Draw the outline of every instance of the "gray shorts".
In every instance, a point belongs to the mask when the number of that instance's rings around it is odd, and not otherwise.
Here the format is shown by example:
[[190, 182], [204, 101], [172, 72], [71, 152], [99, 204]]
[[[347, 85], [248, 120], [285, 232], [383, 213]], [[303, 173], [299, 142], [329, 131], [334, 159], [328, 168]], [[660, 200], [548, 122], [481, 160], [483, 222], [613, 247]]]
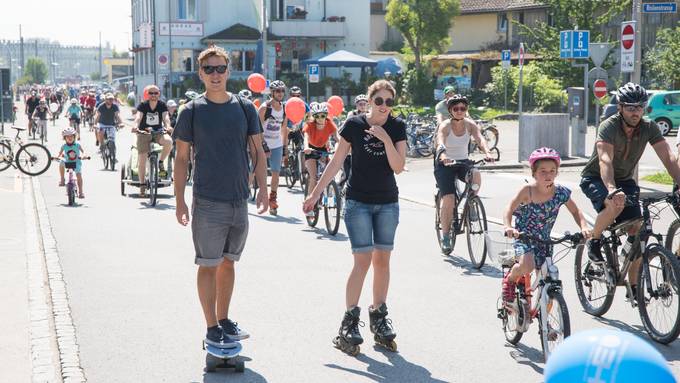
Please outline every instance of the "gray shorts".
[[234, 202], [217, 202], [204, 199], [194, 196], [192, 206], [192, 234], [196, 255], [195, 261], [196, 265], [213, 267], [220, 265], [225, 257], [233, 261], [239, 261], [246, 242], [248, 231], [248, 209], [246, 200]]

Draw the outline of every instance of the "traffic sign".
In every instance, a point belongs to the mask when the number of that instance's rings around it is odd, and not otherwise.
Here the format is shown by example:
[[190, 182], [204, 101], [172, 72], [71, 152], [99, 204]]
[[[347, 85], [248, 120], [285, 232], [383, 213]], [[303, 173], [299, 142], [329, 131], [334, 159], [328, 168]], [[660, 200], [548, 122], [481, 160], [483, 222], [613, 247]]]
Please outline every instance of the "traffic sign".
[[677, 2], [668, 2], [666, 3], [643, 3], [643, 7], [642, 12], [645, 13], [677, 13]]
[[621, 72], [634, 72], [636, 34], [635, 29], [635, 21], [626, 21], [621, 24], [621, 58], [620, 62], [621, 68]]
[[312, 83], [318, 83], [320, 78], [319, 73], [319, 65], [317, 64], [312, 64], [308, 66], [308, 70], [309, 82]]
[[610, 50], [611, 50], [611, 45], [608, 43], [591, 43], [590, 46], [590, 57], [593, 61], [597, 67], [601, 67]]
[[501, 57], [502, 67], [505, 69], [509, 68], [511, 64], [511, 51], [509, 50], [503, 50], [501, 53]]
[[572, 36], [572, 58], [589, 58], [589, 30], [574, 30]]
[[573, 30], [560, 31], [560, 58], [571, 59], [573, 54], [572, 47], [572, 38]]
[[519, 64], [520, 68], [523, 67], [524, 61], [525, 50], [524, 45], [523, 43], [520, 43], [519, 48]]
[[596, 98], [600, 99], [606, 96], [607, 94], [607, 84], [605, 80], [599, 79], [594, 82], [593, 87], [593, 92]]

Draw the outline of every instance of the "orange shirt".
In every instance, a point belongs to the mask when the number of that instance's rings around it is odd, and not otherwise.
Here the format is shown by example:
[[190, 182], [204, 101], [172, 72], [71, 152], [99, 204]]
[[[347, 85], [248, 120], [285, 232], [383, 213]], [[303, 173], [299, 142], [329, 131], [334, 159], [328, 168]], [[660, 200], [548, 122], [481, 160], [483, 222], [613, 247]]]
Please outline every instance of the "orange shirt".
[[323, 129], [318, 129], [315, 121], [306, 123], [302, 131], [307, 134], [309, 139], [309, 144], [315, 147], [325, 147], [327, 144], [330, 136], [337, 131], [337, 128], [333, 121], [327, 118]]

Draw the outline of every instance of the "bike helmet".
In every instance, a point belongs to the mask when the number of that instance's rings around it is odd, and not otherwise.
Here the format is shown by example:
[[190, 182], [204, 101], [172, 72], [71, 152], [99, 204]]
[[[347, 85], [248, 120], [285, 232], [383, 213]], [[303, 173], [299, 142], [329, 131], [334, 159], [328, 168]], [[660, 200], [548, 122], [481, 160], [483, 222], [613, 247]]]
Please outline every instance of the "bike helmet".
[[446, 86], [443, 91], [444, 95], [448, 94], [446, 93], [454, 92], [455, 88], [454, 87], [449, 85], [450, 86]]
[[325, 102], [321, 103], [313, 103], [310, 107], [310, 112], [313, 116], [317, 114], [324, 113], [328, 114], [328, 108], [327, 104]]
[[295, 96], [300, 96], [302, 92], [301, 93], [301, 88], [297, 86], [292, 86], [294, 87], [291, 87], [289, 92], [291, 96], [297, 97]]
[[618, 89], [617, 94], [618, 104], [637, 105], [644, 105], [648, 101], [649, 97], [645, 88], [638, 84], [633, 83], [629, 82]]
[[469, 105], [469, 101], [468, 101], [467, 97], [459, 94], [455, 94], [447, 100], [447, 109], [456, 104], [460, 103], [464, 103], [466, 106]]
[[249, 100], [252, 98], [252, 93], [251, 91], [247, 89], [243, 89], [237, 94], [242, 97]]
[[177, 104], [174, 100], [170, 100], [167, 102], [167, 106], [168, 108], [172, 107], [176, 107], [177, 105]]
[[276, 81], [272, 81], [269, 86], [271, 90], [282, 89], [284, 89], [285, 91], [286, 86], [284, 82], [280, 80], [274, 80]]
[[528, 160], [531, 167], [533, 168], [534, 163], [539, 160], [547, 159], [555, 161], [559, 168], [561, 160], [559, 153], [555, 150], [551, 148], [545, 147], [541, 147], [541, 148], [534, 150], [530, 155]]
[[362, 101], [368, 102], [368, 97], [364, 94], [359, 94], [359, 95], [355, 97], [354, 102], [356, 104]]
[[73, 104], [77, 104], [78, 100], [74, 98], [72, 98], [71, 100], [70, 98], [70, 103]]
[[185, 93], [185, 96], [189, 99], [193, 100], [199, 96], [200, 95], [196, 92], [191, 90]]
[[71, 128], [67, 128], [62, 131], [62, 137], [73, 136], [77, 135], [75, 129]]

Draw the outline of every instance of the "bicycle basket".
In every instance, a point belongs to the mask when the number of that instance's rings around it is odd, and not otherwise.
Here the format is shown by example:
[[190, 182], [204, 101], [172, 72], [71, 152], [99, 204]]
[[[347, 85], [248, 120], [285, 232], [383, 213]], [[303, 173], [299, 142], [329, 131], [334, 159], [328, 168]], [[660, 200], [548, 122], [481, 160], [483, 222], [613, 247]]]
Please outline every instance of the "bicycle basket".
[[485, 240], [487, 249], [487, 253], [490, 259], [495, 263], [502, 266], [511, 267], [515, 264], [517, 257], [513, 245], [513, 239], [511, 238], [505, 237], [504, 232], [500, 231], [487, 231], [485, 234]]

